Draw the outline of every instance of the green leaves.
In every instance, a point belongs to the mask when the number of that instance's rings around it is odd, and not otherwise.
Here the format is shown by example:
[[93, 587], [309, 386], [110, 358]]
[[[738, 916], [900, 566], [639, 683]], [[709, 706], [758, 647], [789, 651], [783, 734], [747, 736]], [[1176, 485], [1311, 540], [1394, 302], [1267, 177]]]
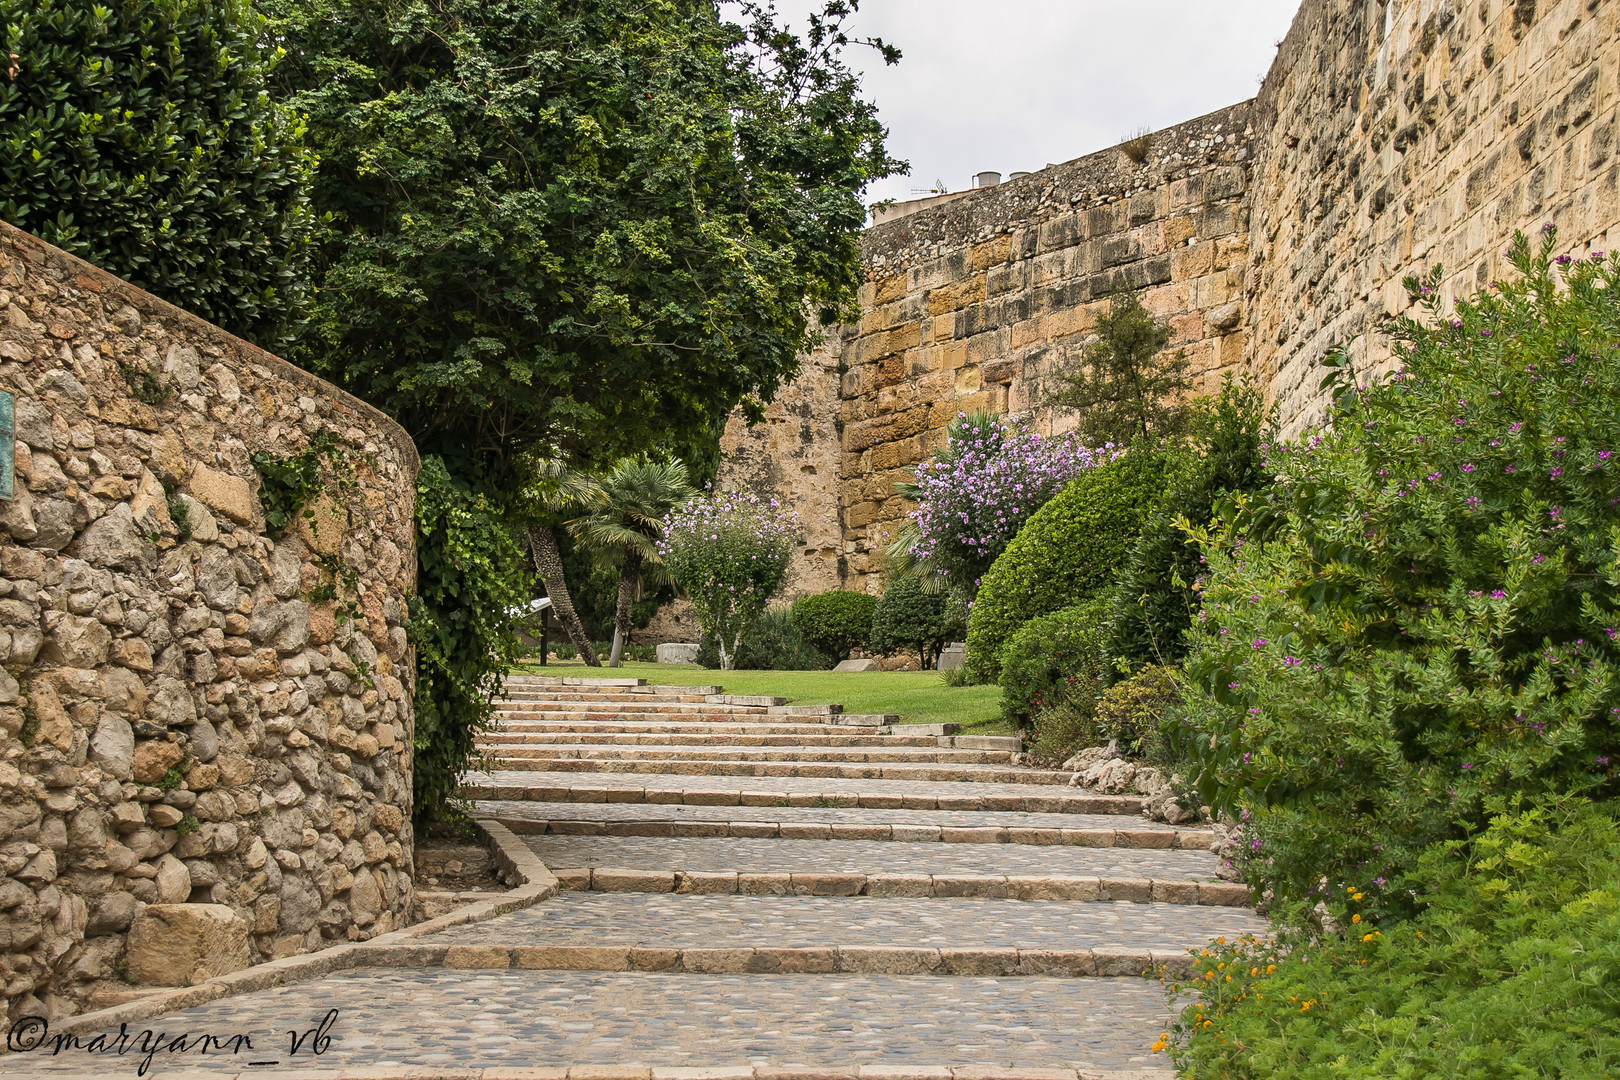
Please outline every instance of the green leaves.
[[0, 16], [10, 51], [18, 55], [17, 76], [0, 82], [0, 217], [235, 333], [274, 348], [300, 324], [308, 295], [312, 245], [319, 225], [306, 196], [314, 164], [298, 115], [263, 92], [277, 56], [261, 44], [263, 21], [236, 0], [127, 0], [105, 8], [78, 0], [0, 0]]

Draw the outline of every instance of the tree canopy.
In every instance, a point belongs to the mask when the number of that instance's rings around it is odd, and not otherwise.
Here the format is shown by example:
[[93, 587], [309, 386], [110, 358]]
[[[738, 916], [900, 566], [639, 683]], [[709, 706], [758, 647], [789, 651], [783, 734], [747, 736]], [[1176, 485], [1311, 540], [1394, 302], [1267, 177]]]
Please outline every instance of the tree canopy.
[[321, 254], [325, 280], [299, 360], [398, 417], [425, 448], [500, 460], [542, 442], [586, 467], [659, 446], [678, 452], [713, 438], [732, 409], [766, 400], [794, 372], [813, 319], [846, 315], [856, 299], [864, 186], [903, 167], [884, 150], [885, 131], [840, 56], [854, 0], [832, 0], [801, 38], [776, 26], [772, 12], [749, 2], [728, 22], [712, 0], [450, 0], [379, 5], [347, 0], [264, 0], [289, 57], [277, 75], [308, 120], [321, 161], [313, 197], [336, 221]]

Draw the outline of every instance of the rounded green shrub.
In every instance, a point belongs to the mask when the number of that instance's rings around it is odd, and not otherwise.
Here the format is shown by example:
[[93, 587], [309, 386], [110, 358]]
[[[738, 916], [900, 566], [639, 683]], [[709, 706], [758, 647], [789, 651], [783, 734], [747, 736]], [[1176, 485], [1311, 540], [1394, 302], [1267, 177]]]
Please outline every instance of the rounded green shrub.
[[1090, 715], [1103, 689], [1107, 672], [1102, 647], [1102, 621], [1107, 605], [1099, 599], [1092, 599], [1031, 620], [1010, 637], [1004, 648], [1001, 676], [1003, 714], [1013, 723], [1023, 725], [1036, 718], [1037, 728], [1043, 711], [1062, 705]]
[[893, 580], [875, 606], [868, 648], [875, 653], [886, 656], [905, 649], [918, 651], [920, 666], [925, 669], [932, 667], [943, 646], [964, 630], [961, 620], [952, 614], [949, 595], [943, 590], [927, 591], [919, 579], [907, 576]]
[[792, 604], [791, 614], [792, 624], [812, 646], [837, 660], [847, 659], [853, 648], [867, 648], [878, 600], [864, 593], [845, 590], [832, 590], [819, 594], [800, 598]]
[[272, 346], [299, 323], [308, 295], [316, 220], [306, 196], [316, 162], [297, 112], [270, 99], [264, 86], [278, 54], [262, 40], [264, 20], [239, 0], [0, 0], [0, 17], [15, 64], [14, 77], [0, 81], [0, 218], [227, 329]]
[[1136, 450], [1084, 473], [1029, 520], [985, 576], [970, 615], [965, 669], [976, 682], [996, 681], [1000, 675], [1002, 646], [1021, 626], [1042, 615], [1068, 607], [1105, 589], [1135, 542], [1145, 518], [1176, 479], [1185, 462], [1181, 456], [1169, 452]]
[[1179, 668], [1163, 665], [1148, 665], [1129, 678], [1116, 683], [1103, 692], [1096, 706], [1095, 719], [1099, 737], [1105, 740], [1117, 740], [1121, 750], [1130, 755], [1145, 758], [1157, 765], [1171, 765], [1173, 756], [1163, 732], [1163, 723], [1167, 713], [1181, 701], [1183, 691]]
[[[806, 641], [793, 624], [787, 608], [770, 608], [765, 611], [743, 639], [733, 660], [733, 669], [783, 671], [824, 670], [832, 666], [828, 657]], [[696, 663], [706, 668], [717, 669], [721, 667], [718, 647], [713, 635], [705, 634], [700, 637]]]

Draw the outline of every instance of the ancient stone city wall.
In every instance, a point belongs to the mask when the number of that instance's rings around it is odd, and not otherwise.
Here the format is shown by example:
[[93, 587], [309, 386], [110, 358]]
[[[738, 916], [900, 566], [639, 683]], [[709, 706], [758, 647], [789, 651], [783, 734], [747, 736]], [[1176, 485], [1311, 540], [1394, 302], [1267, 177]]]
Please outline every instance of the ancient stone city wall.
[[1620, 93], [1620, 0], [1306, 0], [1256, 99], [1152, 135], [1141, 162], [1116, 147], [868, 229], [862, 242], [867, 272], [859, 323], [836, 329], [758, 428], [734, 419], [725, 436], [729, 459], [721, 482], [774, 492], [817, 523], [789, 596], [835, 587], [877, 590], [882, 537], [893, 534], [907, 509], [892, 486], [940, 443], [955, 412], [978, 407], [1024, 414], [1038, 431], [1062, 430], [1074, 421], [1041, 406], [1046, 375], [1075, 362], [1116, 279], [1144, 288], [1147, 305], [1171, 323], [1173, 349], [1187, 349], [1206, 388], [1224, 372], [1247, 372], [1278, 402], [1284, 431], [1292, 435], [1322, 419], [1319, 360], [1332, 344], [1346, 344], [1361, 376], [1385, 366], [1391, 353], [1380, 320], [1408, 305], [1401, 279], [1442, 262], [1450, 296], [1486, 285], [1506, 268], [1500, 254], [1515, 230], [1557, 223], [1565, 250], [1578, 254], [1612, 247], [1620, 226], [1615, 129]]
[[[411, 669], [401, 615], [414, 582], [414, 446], [384, 415], [312, 376], [34, 238], [0, 223], [0, 388], [15, 394], [15, 497], [0, 504], [0, 974], [10, 1017], [76, 1012], [143, 974], [141, 956], [126, 955], [126, 941], [149, 905], [214, 905], [219, 942], [235, 941], [240, 962], [297, 954], [400, 926], [410, 905]], [[269, 537], [250, 455], [299, 453], [319, 431], [339, 439], [350, 488], [318, 500], [316, 518], [281, 540]]]

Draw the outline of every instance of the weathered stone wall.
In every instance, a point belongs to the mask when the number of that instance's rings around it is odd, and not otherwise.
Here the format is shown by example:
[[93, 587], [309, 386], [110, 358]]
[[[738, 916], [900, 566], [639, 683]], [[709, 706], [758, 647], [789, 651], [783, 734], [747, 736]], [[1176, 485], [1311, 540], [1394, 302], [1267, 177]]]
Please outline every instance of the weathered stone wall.
[[[1072, 362], [1092, 332], [1096, 316], [1120, 283], [1143, 289], [1145, 304], [1173, 326], [1172, 349], [1186, 350], [1201, 380], [1238, 365], [1245, 348], [1239, 298], [1249, 226], [1245, 204], [1252, 132], [1246, 103], [1152, 135], [1140, 162], [1117, 148], [1079, 159], [874, 227], [862, 241], [868, 276], [859, 324], [835, 331], [837, 386], [819, 354], [784, 395], [787, 411], [805, 417], [785, 461], [781, 437], [768, 425], [750, 430], [734, 419], [725, 444], [731, 454], [721, 482], [747, 487], [770, 475], [788, 483], [771, 489], [816, 512], [802, 515], [822, 528], [838, 520], [841, 544], [819, 534], [808, 538], [817, 555], [800, 566], [790, 596], [837, 586], [876, 590], [882, 545], [899, 530], [906, 509], [893, 487], [944, 440], [946, 427], [958, 411], [1023, 412], [1040, 432], [1064, 431], [1074, 420], [1045, 406], [1047, 376]], [[837, 448], [836, 470], [824, 470], [829, 445]], [[792, 463], [816, 458], [814, 474]]]
[[[414, 580], [414, 446], [384, 415], [306, 373], [15, 229], [0, 223], [0, 388], [16, 394], [16, 495], [0, 505], [0, 969], [9, 1015], [62, 1015], [107, 998], [119, 974], [143, 969], [125, 954], [130, 929], [148, 904], [212, 904], [215, 917], [245, 919], [252, 960], [292, 955], [400, 926], [410, 906], [411, 667], [401, 616]], [[321, 500], [317, 519], [281, 541], [267, 536], [252, 453], [295, 454], [322, 430], [342, 439], [357, 487]], [[337, 601], [357, 604], [361, 619], [345, 620]], [[354, 576], [327, 599], [336, 572]]]
[[[777, 474], [794, 502], [840, 507], [845, 588], [875, 588], [876, 552], [906, 512], [892, 486], [939, 443], [951, 415], [975, 407], [1026, 414], [1039, 431], [1061, 430], [1073, 421], [1040, 408], [1047, 374], [1075, 361], [1117, 276], [1146, 288], [1147, 305], [1171, 322], [1174, 348], [1187, 348], [1206, 386], [1224, 370], [1249, 372], [1275, 402], [1288, 435], [1321, 421], [1320, 360], [1330, 345], [1346, 345], [1361, 378], [1386, 365], [1391, 353], [1380, 319], [1407, 306], [1402, 278], [1441, 262], [1451, 297], [1485, 286], [1507, 266], [1500, 256], [1514, 232], [1556, 223], [1564, 251], [1578, 255], [1620, 245], [1620, 162], [1615, 145], [1620, 98], [1620, 2], [1612, 0], [1306, 0], [1255, 100], [1153, 135], [1140, 164], [1113, 148], [868, 229], [862, 242], [867, 272], [860, 322], [837, 332], [842, 383], [832, 394], [818, 365], [786, 392], [798, 408], [839, 418], [837, 475], [799, 474], [775, 464], [778, 439], [735, 420], [727, 438], [739, 464], [722, 472], [722, 483], [744, 485]], [[826, 577], [805, 572], [793, 584], [794, 595], [827, 588]], [[825, 447], [800, 442], [790, 449], [795, 458], [816, 457]]]
[[1253, 256], [1245, 290], [1252, 342], [1249, 364], [1280, 406], [1285, 428], [1292, 434], [1322, 418], [1317, 363], [1331, 344], [1347, 344], [1360, 375], [1370, 373], [1390, 357], [1389, 342], [1377, 331], [1382, 316], [1407, 308], [1402, 278], [1444, 264], [1446, 296], [1471, 294], [1509, 268], [1501, 256], [1515, 228], [1533, 232], [1549, 221], [1559, 226], [1562, 249], [1578, 256], [1620, 242], [1620, 162], [1615, 153], [1616, 110], [1620, 95], [1620, 5], [1611, 0], [1359, 0], [1309, 0], [1299, 13], [1255, 104], [1256, 126], [1262, 130], [1252, 187]]

